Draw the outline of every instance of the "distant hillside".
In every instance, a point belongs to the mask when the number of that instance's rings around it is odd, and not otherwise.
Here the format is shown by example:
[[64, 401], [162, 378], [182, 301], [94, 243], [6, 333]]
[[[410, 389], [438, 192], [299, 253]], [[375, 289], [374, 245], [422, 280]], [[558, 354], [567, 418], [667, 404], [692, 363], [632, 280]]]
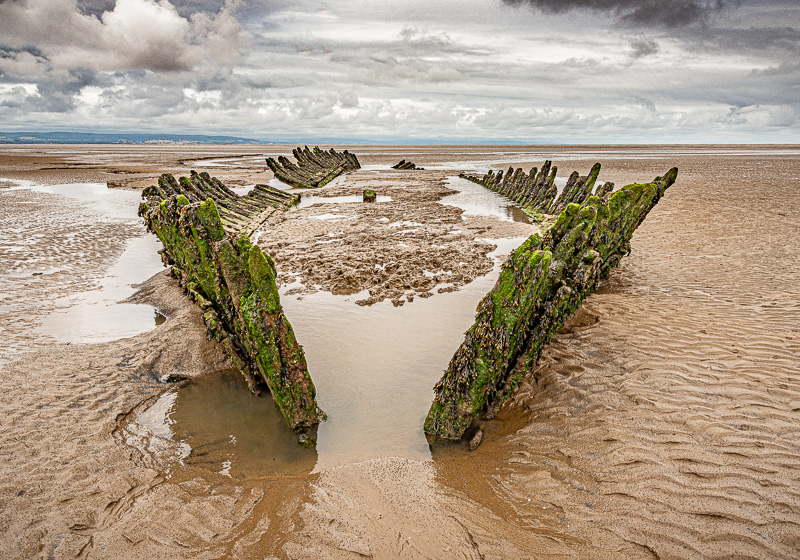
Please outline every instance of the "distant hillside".
[[160, 134], [89, 133], [77, 132], [0, 132], [0, 144], [143, 144], [153, 144], [157, 145], [170, 144], [262, 144], [262, 141], [246, 138], [225, 136], [189, 135]]
[[153, 144], [157, 145], [172, 144], [277, 144], [290, 146], [305, 145], [446, 145], [512, 145], [554, 143], [540, 140], [526, 140], [499, 138], [488, 139], [479, 137], [473, 138], [423, 138], [399, 136], [395, 137], [344, 137], [273, 134], [269, 140], [224, 136], [157, 134], [93, 133], [73, 132], [0, 132], [0, 144], [131, 144], [142, 145]]

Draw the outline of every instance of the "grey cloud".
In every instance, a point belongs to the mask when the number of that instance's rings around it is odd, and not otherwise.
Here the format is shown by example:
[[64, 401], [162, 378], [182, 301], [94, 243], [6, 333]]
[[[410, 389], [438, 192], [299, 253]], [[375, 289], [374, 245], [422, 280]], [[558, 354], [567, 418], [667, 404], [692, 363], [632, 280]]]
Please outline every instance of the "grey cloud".
[[772, 109], [765, 124], [771, 127], [792, 127], [797, 123], [800, 118], [800, 111], [798, 107], [783, 106], [779, 106]]
[[739, 125], [746, 124], [748, 120], [746, 115], [741, 112], [744, 107], [730, 107], [729, 112], [725, 115], [718, 116], [712, 119], [712, 122], [731, 125]]
[[452, 44], [452, 40], [446, 32], [433, 33], [426, 30], [421, 30], [416, 27], [407, 25], [400, 31], [400, 37], [406, 44], [428, 48], [440, 48]]
[[77, 0], [77, 6], [81, 14], [92, 15], [98, 17], [104, 12], [113, 10], [117, 0]]
[[67, 113], [75, 108], [75, 97], [85, 86], [96, 84], [98, 75], [94, 70], [84, 68], [72, 69], [63, 79], [47, 78], [37, 82], [37, 93], [32, 95], [25, 95], [23, 100], [2, 104], [7, 107], [11, 106], [31, 112]]
[[690, 48], [696, 49], [700, 48], [709, 51], [723, 51], [744, 53], [749, 52], [756, 53], [766, 51], [771, 51], [779, 55], [795, 55], [800, 52], [800, 29], [796, 27], [784, 26], [777, 26], [773, 27], [719, 28], [705, 30], [703, 34], [688, 34], [682, 37]]
[[[170, 2], [184, 18], [199, 12], [212, 13], [216, 13], [223, 9], [227, 0], [170, 0]], [[112, 11], [116, 4], [116, 0], [77, 0], [77, 5], [81, 13], [95, 16], [99, 18], [104, 12]]]
[[622, 23], [636, 26], [677, 27], [704, 22], [724, 9], [738, 2], [730, 0], [673, 0], [669, 1], [659, 0], [502, 0], [504, 4], [515, 6], [527, 5], [547, 13], [562, 13], [573, 10], [590, 10], [609, 13]]
[[27, 45], [17, 48], [1, 45], [0, 46], [0, 58], [12, 58], [16, 55], [22, 53], [27, 53], [38, 59], [47, 60], [47, 56], [38, 48], [31, 45]]
[[630, 56], [636, 59], [655, 54], [659, 51], [659, 44], [654, 39], [638, 38], [630, 41], [631, 51]]
[[[198, 13], [219, 14], [226, 6], [230, 7], [232, 3], [230, 0], [170, 0], [170, 4], [174, 6], [182, 17], [188, 18]], [[256, 15], [262, 15], [280, 10], [298, 2], [283, 0], [246, 0], [236, 3], [236, 10], [246, 17], [252, 17]], [[113, 10], [118, 0], [77, 0], [78, 7], [81, 13], [99, 17], [105, 12]]]

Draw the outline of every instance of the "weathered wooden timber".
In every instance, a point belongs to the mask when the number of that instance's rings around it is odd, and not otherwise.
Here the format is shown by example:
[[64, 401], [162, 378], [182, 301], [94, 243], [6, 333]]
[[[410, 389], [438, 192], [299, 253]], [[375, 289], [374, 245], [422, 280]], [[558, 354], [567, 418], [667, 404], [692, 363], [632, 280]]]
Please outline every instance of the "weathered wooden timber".
[[[495, 410], [519, 383], [523, 376], [531, 372], [545, 345], [595, 288], [600, 278], [608, 273], [630, 249], [630, 239], [637, 227], [676, 179], [678, 170], [674, 167], [662, 177], [657, 177], [652, 183], [627, 185], [609, 197], [603, 188], [600, 196], [589, 196], [581, 203], [570, 202], [581, 195], [566, 195], [557, 199], [568, 201], [553, 226], [542, 235], [534, 234], [511, 254], [503, 266], [497, 283], [478, 306], [475, 323], [467, 332], [464, 341], [453, 357], [441, 380], [434, 386], [435, 397], [423, 427], [427, 433], [446, 439], [459, 439], [478, 416], [486, 411]], [[574, 180], [569, 193], [583, 192], [589, 182], [596, 179], [596, 165], [589, 177], [579, 185]], [[553, 181], [546, 181], [541, 186], [548, 190]], [[531, 176], [554, 177], [552, 172]]]
[[293, 163], [284, 156], [280, 156], [276, 159], [267, 157], [267, 163], [277, 179], [291, 186], [299, 188], [317, 188], [325, 185], [341, 174], [357, 170], [361, 167], [356, 156], [346, 150], [337, 153], [332, 147], [329, 151], [323, 151], [317, 145], [311, 150], [306, 146], [302, 148], [295, 148], [292, 152], [298, 164]]
[[424, 168], [416, 166], [413, 162], [407, 161], [403, 159], [397, 164], [391, 167], [393, 169], [404, 170], [424, 170]]
[[259, 184], [247, 195], [239, 196], [221, 182], [205, 173], [193, 173], [177, 180], [171, 175], [163, 174], [156, 185], [144, 189], [139, 211], [149, 231], [157, 235], [164, 247], [161, 253], [164, 264], [172, 266], [172, 271], [190, 297], [202, 309], [208, 335], [218, 341], [244, 376], [252, 392], [256, 393], [266, 384], [289, 426], [295, 429], [313, 426], [325, 417], [317, 405], [315, 387], [308, 372], [304, 354], [282, 309], [275, 280], [276, 272], [274, 261], [250, 241], [250, 236], [257, 226], [275, 212], [295, 204], [300, 197]]
[[[557, 168], [548, 159], [539, 171], [534, 166], [527, 175], [522, 168], [509, 167], [507, 173], [490, 171], [481, 178], [463, 173], [461, 177], [482, 185], [491, 190], [508, 197], [523, 208], [546, 214], [559, 214], [570, 203], [582, 204], [592, 195], [601, 165], [597, 162], [586, 176], [581, 176], [576, 170], [571, 174], [564, 189], [559, 193], [555, 183]], [[613, 183], [606, 183], [598, 189], [596, 194], [606, 196], [613, 190]]]

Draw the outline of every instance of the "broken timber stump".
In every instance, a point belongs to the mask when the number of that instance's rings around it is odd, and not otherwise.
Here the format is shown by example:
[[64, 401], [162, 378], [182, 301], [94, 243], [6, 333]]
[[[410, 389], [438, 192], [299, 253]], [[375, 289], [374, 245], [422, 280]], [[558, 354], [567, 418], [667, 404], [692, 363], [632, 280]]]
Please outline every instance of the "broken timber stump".
[[323, 151], [318, 146], [311, 150], [306, 146], [302, 148], [295, 148], [292, 152], [298, 164], [293, 163], [284, 156], [279, 156], [277, 160], [273, 158], [267, 158], [267, 163], [277, 179], [291, 186], [299, 188], [318, 188], [325, 185], [341, 174], [357, 170], [361, 167], [356, 156], [346, 150], [337, 153], [332, 147], [329, 151]]
[[288, 425], [294, 429], [313, 426], [324, 419], [324, 413], [317, 407], [315, 388], [308, 371], [304, 354], [282, 309], [275, 280], [276, 273], [274, 261], [250, 241], [249, 235], [275, 211], [288, 208], [299, 200], [298, 196], [259, 184], [246, 196], [239, 196], [218, 180], [205, 173], [193, 173], [176, 181], [172, 175], [163, 174], [156, 185], [144, 189], [139, 211], [149, 231], [157, 235], [163, 245], [162, 258], [180, 281], [189, 296], [201, 308], [209, 337], [217, 340], [245, 377], [251, 390], [257, 393], [259, 384], [266, 384]]
[[374, 190], [370, 189], [366, 189], [363, 193], [363, 202], [366, 202], [371, 203], [376, 202], [376, 194]]
[[[459, 439], [481, 413], [502, 403], [518, 385], [524, 375], [532, 370], [545, 345], [595, 288], [600, 278], [608, 273], [630, 249], [630, 240], [635, 230], [676, 179], [678, 170], [674, 167], [664, 177], [657, 177], [652, 183], [627, 185], [609, 197], [589, 195], [582, 204], [568, 202], [552, 227], [542, 236], [534, 234], [512, 253], [502, 267], [497, 283], [477, 307], [476, 319], [441, 379], [434, 388], [435, 397], [424, 424], [425, 433], [447, 439]], [[570, 193], [585, 187], [577, 187], [576, 180]]]

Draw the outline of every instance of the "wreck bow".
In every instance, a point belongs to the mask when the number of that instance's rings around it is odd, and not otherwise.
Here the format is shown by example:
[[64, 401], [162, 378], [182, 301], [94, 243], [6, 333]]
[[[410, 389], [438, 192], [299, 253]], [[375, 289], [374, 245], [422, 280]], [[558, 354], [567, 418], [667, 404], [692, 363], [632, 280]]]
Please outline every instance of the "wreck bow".
[[333, 148], [327, 151], [323, 151], [316, 145], [312, 150], [306, 146], [302, 148], [297, 148], [292, 151], [297, 163], [292, 163], [286, 156], [281, 156], [276, 159], [268, 158], [267, 163], [276, 178], [284, 183], [297, 188], [320, 188], [342, 174], [360, 169], [360, 164], [356, 156], [346, 150], [337, 153]]
[[315, 387], [308, 372], [304, 354], [282, 309], [275, 280], [276, 270], [273, 260], [250, 241], [249, 235], [273, 213], [295, 205], [300, 197], [260, 184], [245, 196], [239, 196], [218, 180], [205, 173], [198, 174], [192, 171], [191, 175], [177, 180], [170, 174], [161, 175], [157, 185], [145, 188], [139, 211], [149, 231], [157, 235], [163, 244], [162, 259], [182, 284], [190, 298], [200, 306], [209, 336], [220, 342], [229, 356], [245, 377], [251, 390], [257, 393], [261, 385], [266, 385], [289, 426], [295, 429], [313, 426], [325, 418], [317, 405]]

